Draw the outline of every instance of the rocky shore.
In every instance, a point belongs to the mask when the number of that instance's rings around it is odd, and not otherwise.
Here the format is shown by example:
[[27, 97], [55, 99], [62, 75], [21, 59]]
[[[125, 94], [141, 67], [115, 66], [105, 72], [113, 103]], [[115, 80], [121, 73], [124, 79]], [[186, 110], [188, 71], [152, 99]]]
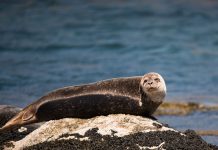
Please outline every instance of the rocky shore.
[[[58, 120], [53, 120], [40, 124], [32, 125], [20, 128], [19, 130], [11, 131], [4, 133], [0, 133], [0, 149], [13, 150], [20, 150], [27, 149], [25, 150], [46, 149], [95, 149], [140, 149], [153, 150], [164, 149], [171, 150], [180, 149], [193, 150], [197, 149], [206, 150], [218, 149], [218, 147], [207, 143], [198, 135], [193, 130], [188, 130], [184, 132], [180, 132], [157, 121], [137, 116], [118, 114], [106, 116], [99, 116], [89, 119], [66, 118]], [[2, 110], [6, 110], [6, 107], [0, 107], [2, 109], [0, 114], [1, 124], [5, 123], [7, 119], [2, 120], [5, 116]], [[10, 114], [14, 114], [12, 110]], [[13, 108], [19, 110], [17, 108]]]
[[161, 115], [166, 115], [183, 116], [188, 115], [192, 113], [197, 111], [201, 112], [210, 111], [218, 111], [218, 105], [209, 105], [193, 102], [164, 102], [159, 106], [154, 115], [158, 116]]

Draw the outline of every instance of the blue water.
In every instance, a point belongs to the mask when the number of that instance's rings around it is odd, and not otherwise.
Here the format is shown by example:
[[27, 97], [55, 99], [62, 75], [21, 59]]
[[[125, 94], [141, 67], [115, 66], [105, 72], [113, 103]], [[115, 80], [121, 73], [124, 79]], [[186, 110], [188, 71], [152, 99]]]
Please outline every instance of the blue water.
[[[49, 0], [45, 1], [35, 0], [2, 0], [0, 3], [0, 104], [9, 104], [23, 107], [37, 99], [49, 91], [65, 86], [92, 82], [110, 78], [126, 76], [142, 75], [145, 73], [153, 71], [158, 72], [163, 75], [166, 81], [168, 90], [167, 100], [174, 101], [192, 101], [213, 104], [218, 104], [218, 22], [218, 1], [212, 0], [156, 0], [155, 2], [151, 0], [138, 0], [134, 1], [126, 0], [76, 0], [72, 1], [62, 0]], [[188, 126], [182, 126], [186, 128], [192, 128], [192, 125]], [[178, 119], [178, 124], [182, 122]]]
[[[176, 116], [165, 116], [159, 117], [159, 121], [165, 123], [169, 124], [169, 126], [177, 129], [181, 131], [184, 131], [188, 129], [197, 130], [217, 130], [218, 124], [218, 113], [217, 111], [214, 111], [210, 112], [197, 112], [192, 114], [188, 116], [184, 116], [180, 117]], [[216, 136], [202, 136], [202, 138], [212, 144], [218, 145], [218, 137]]]

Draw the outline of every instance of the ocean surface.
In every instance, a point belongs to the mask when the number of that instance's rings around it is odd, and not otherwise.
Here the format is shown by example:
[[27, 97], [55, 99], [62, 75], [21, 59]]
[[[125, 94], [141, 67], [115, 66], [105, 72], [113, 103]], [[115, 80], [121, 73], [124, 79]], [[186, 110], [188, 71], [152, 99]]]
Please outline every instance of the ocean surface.
[[[218, 1], [214, 0], [158, 0], [154, 1], [150, 0], [76, 0], [72, 1], [62, 0], [1, 0], [0, 5], [0, 104], [8, 104], [23, 107], [36, 100], [49, 91], [66, 86], [88, 83], [110, 78], [140, 75], [150, 72], [158, 72], [165, 78], [168, 90], [167, 101], [191, 101], [209, 104], [218, 104]], [[206, 112], [204, 113], [195, 113], [187, 117], [160, 117], [161, 121], [165, 122], [178, 129], [218, 129], [218, 112]], [[218, 145], [218, 137], [204, 137], [207, 141]]]

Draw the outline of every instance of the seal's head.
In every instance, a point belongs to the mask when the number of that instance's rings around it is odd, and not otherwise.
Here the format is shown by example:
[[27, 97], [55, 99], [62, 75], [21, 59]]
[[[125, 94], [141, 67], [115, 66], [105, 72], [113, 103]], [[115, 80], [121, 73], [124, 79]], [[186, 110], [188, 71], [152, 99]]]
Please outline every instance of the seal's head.
[[165, 82], [163, 78], [160, 74], [152, 72], [151, 73], [145, 74], [142, 78], [140, 84], [140, 88], [141, 92], [148, 96], [152, 101], [162, 103], [163, 100], [166, 94], [166, 87]]

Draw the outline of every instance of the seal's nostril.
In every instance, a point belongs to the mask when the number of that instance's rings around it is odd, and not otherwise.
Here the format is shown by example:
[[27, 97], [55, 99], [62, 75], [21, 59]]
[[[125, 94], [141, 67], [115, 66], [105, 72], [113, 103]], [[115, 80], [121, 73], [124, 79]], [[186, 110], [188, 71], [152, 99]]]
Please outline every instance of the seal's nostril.
[[151, 85], [154, 83], [152, 82], [147, 83], [150, 85]]

